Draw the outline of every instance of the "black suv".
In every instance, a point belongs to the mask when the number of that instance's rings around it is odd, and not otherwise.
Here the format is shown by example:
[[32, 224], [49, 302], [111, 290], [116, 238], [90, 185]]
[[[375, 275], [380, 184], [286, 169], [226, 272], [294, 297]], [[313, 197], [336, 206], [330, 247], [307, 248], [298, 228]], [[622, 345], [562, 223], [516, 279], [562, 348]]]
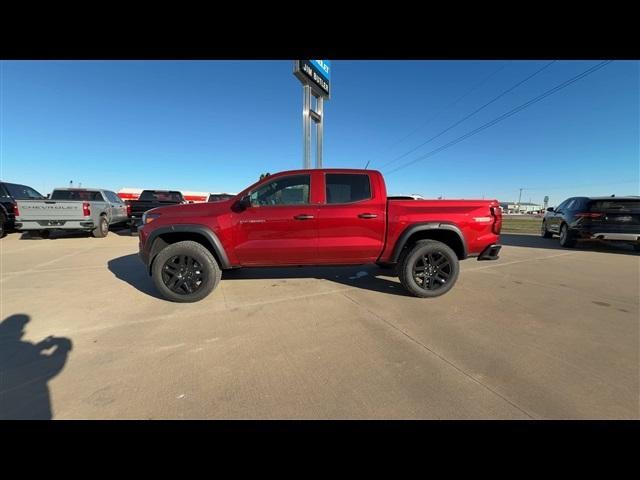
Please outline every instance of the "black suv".
[[0, 238], [2, 238], [7, 230], [13, 230], [17, 205], [15, 200], [38, 200], [46, 198], [32, 188], [24, 185], [2, 182], [0, 182]]
[[544, 238], [551, 238], [554, 234], [558, 234], [560, 238], [560, 245], [564, 247], [573, 247], [578, 240], [584, 239], [622, 241], [633, 244], [635, 250], [640, 252], [640, 197], [635, 196], [623, 197], [573, 197], [566, 200], [555, 208], [548, 208], [543, 220], [541, 228], [541, 233]]

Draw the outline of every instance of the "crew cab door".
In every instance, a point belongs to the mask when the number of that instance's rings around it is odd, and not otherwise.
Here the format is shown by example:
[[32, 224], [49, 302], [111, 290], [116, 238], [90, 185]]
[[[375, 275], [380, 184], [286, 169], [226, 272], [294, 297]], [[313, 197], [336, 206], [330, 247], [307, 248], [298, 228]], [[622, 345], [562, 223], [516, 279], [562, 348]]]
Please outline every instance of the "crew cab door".
[[250, 205], [235, 214], [236, 230], [235, 251], [241, 265], [263, 266], [282, 265], [300, 265], [316, 263], [317, 253], [317, 205], [310, 203], [312, 182], [310, 173], [279, 176], [268, 182], [262, 184], [249, 193]]
[[126, 205], [122, 201], [115, 192], [109, 191], [104, 191], [111, 211], [111, 223], [117, 223], [126, 221], [127, 217], [126, 209]]
[[346, 264], [373, 263], [382, 251], [384, 244], [386, 221], [386, 190], [378, 177], [364, 173], [333, 173], [327, 172], [322, 174], [322, 180], [324, 193], [323, 200], [318, 207], [318, 249], [319, 263]]

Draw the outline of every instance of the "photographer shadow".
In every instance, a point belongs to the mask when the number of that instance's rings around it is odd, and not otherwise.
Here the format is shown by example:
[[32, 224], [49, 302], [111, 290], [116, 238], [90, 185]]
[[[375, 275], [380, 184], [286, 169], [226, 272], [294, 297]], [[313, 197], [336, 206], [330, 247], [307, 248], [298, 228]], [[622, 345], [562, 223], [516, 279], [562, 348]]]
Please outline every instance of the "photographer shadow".
[[34, 419], [47, 420], [52, 418], [52, 413], [49, 389], [47, 383], [63, 369], [72, 346], [71, 340], [63, 337], [48, 337], [38, 343], [34, 343], [22, 340], [25, 326], [30, 320], [29, 315], [15, 314], [6, 318], [0, 324], [0, 420], [17, 419]]

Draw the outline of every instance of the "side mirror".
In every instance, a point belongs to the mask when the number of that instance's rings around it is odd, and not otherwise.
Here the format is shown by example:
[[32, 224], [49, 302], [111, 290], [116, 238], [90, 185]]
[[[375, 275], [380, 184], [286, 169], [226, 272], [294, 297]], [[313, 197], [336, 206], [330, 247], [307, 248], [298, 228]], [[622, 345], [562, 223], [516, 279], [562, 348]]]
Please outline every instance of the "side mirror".
[[554, 212], [554, 208], [552, 207], [550, 207], [546, 209], [548, 210], [546, 211], [550, 212]]
[[251, 207], [251, 203], [250, 198], [248, 195], [242, 198], [236, 202], [235, 202], [234, 206], [234, 210], [237, 211], [241, 211], [246, 210], [246, 209]]

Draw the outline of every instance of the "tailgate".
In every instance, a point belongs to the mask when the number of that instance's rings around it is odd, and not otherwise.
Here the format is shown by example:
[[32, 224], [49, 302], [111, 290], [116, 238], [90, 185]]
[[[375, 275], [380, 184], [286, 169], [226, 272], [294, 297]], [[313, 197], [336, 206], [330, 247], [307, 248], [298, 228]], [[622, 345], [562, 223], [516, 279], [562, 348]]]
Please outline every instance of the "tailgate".
[[640, 199], [617, 199], [613, 198], [610, 200], [602, 200], [592, 201], [590, 208], [590, 219], [592, 227], [601, 228], [605, 231], [640, 233]]
[[84, 218], [83, 211], [83, 201], [64, 201], [42, 200], [18, 200], [17, 202], [19, 213], [16, 220], [23, 221], [52, 220], [63, 220], [80, 219]]

